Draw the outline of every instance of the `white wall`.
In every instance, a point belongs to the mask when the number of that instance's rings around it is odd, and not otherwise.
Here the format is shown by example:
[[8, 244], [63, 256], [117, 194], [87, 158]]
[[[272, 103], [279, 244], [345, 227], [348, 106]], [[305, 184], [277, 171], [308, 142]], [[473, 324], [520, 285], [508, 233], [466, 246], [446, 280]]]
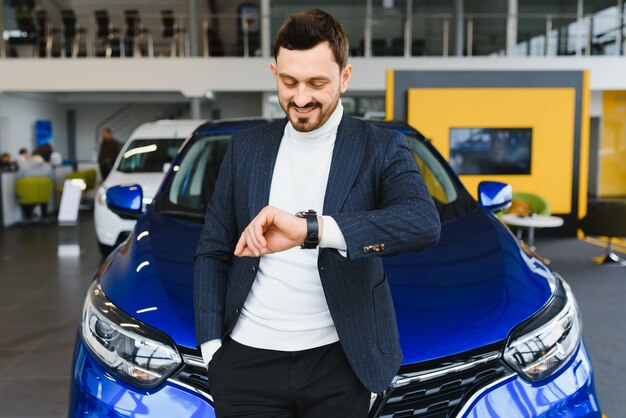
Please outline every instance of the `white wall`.
[[67, 140], [66, 115], [64, 106], [59, 106], [55, 99], [47, 95], [30, 94], [26, 95], [18, 94], [5, 94], [0, 96], [0, 152], [8, 152], [15, 158], [20, 148], [24, 147], [32, 151], [35, 145], [34, 122], [39, 119], [51, 121], [53, 138], [52, 147], [63, 155], [67, 155]]
[[[248, 117], [262, 117], [262, 104], [263, 98], [261, 93], [217, 93], [215, 102], [210, 104], [207, 108], [212, 109], [219, 109], [221, 119]], [[203, 109], [202, 116], [204, 118], [210, 118], [211, 114]]]
[[[0, 152], [9, 152], [14, 158], [20, 148], [25, 147], [32, 151], [34, 147], [34, 120], [39, 119], [52, 120], [54, 141], [52, 146], [65, 157], [69, 157], [69, 147], [67, 135], [67, 112], [71, 110], [75, 111], [76, 129], [76, 159], [80, 161], [95, 161], [99, 144], [99, 129], [105, 126], [111, 128], [116, 139], [123, 143], [137, 126], [145, 122], [168, 118], [183, 119], [190, 118], [188, 100], [182, 97], [178, 102], [166, 93], [148, 95], [136, 94], [134, 98], [126, 94], [120, 94], [120, 99], [116, 102], [111, 95], [102, 95], [91, 93], [73, 94], [68, 98], [68, 94], [6, 93], [0, 95]], [[258, 117], [262, 115], [262, 93], [222, 92], [217, 94], [213, 102], [203, 101], [201, 119], [211, 119], [213, 110], [218, 109], [221, 118]]]

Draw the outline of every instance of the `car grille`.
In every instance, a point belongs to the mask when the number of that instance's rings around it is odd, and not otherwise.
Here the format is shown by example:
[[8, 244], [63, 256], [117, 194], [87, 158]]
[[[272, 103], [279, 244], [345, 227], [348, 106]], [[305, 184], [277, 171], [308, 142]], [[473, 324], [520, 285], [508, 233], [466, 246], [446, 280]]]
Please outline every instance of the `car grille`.
[[370, 412], [370, 418], [402, 418], [409, 417], [432, 418], [442, 418], [455, 417], [460, 411], [473, 394], [491, 383], [511, 374], [510, 370], [505, 366], [500, 357], [500, 350], [484, 354], [439, 361], [437, 365], [430, 361], [426, 368], [419, 370], [413, 365], [401, 368], [395, 384], [390, 387], [376, 402]]
[[[432, 418], [442, 418], [455, 417], [474, 394], [488, 385], [513, 373], [501, 360], [501, 350], [490, 350], [479, 353], [468, 353], [425, 363], [403, 366], [391, 387], [376, 399], [370, 410], [369, 418], [404, 418], [409, 417]], [[212, 402], [208, 380], [200, 356], [183, 354], [185, 362], [182, 368], [168, 380], [189, 388]]]

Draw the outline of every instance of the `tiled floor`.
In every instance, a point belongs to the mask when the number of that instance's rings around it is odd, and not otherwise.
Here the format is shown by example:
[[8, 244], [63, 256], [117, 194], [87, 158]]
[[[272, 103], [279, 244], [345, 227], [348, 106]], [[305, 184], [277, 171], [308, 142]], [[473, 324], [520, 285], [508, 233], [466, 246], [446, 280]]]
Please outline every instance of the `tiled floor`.
[[58, 230], [56, 225], [36, 225], [0, 230], [0, 417], [67, 417], [67, 411], [71, 363], [76, 329], [79, 320], [82, 301], [85, 291], [101, 260], [97, 250], [93, 233], [93, 222], [87, 217], [80, 224], [80, 238], [83, 254], [78, 258], [57, 258]]
[[[66, 417], [73, 345], [84, 293], [101, 260], [96, 245], [92, 221], [88, 213], [80, 223], [80, 242], [83, 252], [80, 258], [59, 259], [57, 255], [58, 229], [57, 225], [20, 227], [0, 230], [0, 418], [15, 417]], [[538, 239], [535, 244], [541, 254], [550, 258], [553, 266], [571, 283], [583, 313], [585, 339], [592, 357], [596, 376], [596, 386], [604, 413], [610, 418], [626, 417], [623, 401], [626, 397], [626, 387], [623, 383], [626, 370], [623, 354], [626, 341], [626, 268], [598, 266], [589, 263], [588, 257], [601, 254], [603, 249], [575, 239]]]

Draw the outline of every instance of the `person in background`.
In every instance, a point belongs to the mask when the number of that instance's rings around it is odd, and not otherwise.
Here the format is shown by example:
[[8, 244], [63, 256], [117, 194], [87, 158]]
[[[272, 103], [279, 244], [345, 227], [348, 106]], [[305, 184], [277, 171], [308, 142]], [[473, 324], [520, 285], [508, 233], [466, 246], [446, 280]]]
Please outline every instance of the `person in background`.
[[25, 148], [21, 148], [16, 159], [20, 169], [24, 168], [30, 161], [30, 155], [27, 149]]
[[37, 147], [36, 151], [38, 151], [40, 155], [43, 159], [46, 162], [50, 162], [50, 157], [54, 150], [53, 149], [50, 143], [45, 143], [47, 144], [42, 144]]
[[110, 128], [103, 128], [101, 131], [101, 135], [102, 143], [101, 141], [98, 157], [98, 162], [102, 179], [104, 181], [112, 169], [115, 161], [122, 147], [121, 143], [114, 139]]
[[36, 150], [32, 153], [32, 156], [24, 166], [19, 169], [17, 176], [17, 178], [40, 176], [52, 177], [52, 168], [50, 164], [44, 160], [43, 156], [41, 155], [40, 151]]
[[[16, 178], [35, 177], [52, 177], [52, 165], [45, 161], [40, 151], [35, 150], [32, 155], [27, 164], [20, 168], [17, 174]], [[37, 205], [21, 205], [23, 219], [28, 222], [33, 219], [33, 211]], [[46, 218], [47, 214], [47, 204], [39, 204], [40, 208], [41, 218]]]
[[12, 159], [10, 154], [5, 152], [5, 153], [0, 154], [0, 171], [6, 172], [17, 171], [17, 165]]

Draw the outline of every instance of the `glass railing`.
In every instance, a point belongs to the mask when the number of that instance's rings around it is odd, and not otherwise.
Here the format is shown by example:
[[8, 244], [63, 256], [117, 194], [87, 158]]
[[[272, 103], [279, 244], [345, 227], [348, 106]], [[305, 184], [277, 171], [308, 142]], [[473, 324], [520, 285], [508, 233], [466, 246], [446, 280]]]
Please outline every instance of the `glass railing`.
[[[197, 15], [191, 22], [184, 13], [145, 14], [140, 12], [121, 15], [92, 14], [75, 16], [68, 12], [44, 13], [37, 11], [15, 15], [0, 15], [0, 58], [71, 58], [78, 59], [86, 57], [127, 58], [165, 57], [170, 58], [195, 56], [206, 57], [269, 57], [274, 34], [291, 10], [284, 10], [265, 16], [241, 16], [237, 14]], [[454, 56], [460, 50], [463, 56], [521, 56], [624, 55], [626, 48], [626, 18], [613, 7], [595, 14], [582, 16], [571, 14], [550, 15], [540, 14], [519, 14], [515, 20], [504, 14], [465, 14], [460, 24], [452, 14], [441, 13], [437, 14], [413, 13], [410, 17], [400, 12], [374, 8], [368, 16], [364, 8], [361, 12], [346, 11], [335, 14], [347, 30], [351, 43], [351, 56], [380, 57]], [[456, 48], [455, 39], [461, 39], [461, 48]], [[507, 40], [507, 32], [514, 38]], [[510, 25], [517, 29], [511, 32]]]

